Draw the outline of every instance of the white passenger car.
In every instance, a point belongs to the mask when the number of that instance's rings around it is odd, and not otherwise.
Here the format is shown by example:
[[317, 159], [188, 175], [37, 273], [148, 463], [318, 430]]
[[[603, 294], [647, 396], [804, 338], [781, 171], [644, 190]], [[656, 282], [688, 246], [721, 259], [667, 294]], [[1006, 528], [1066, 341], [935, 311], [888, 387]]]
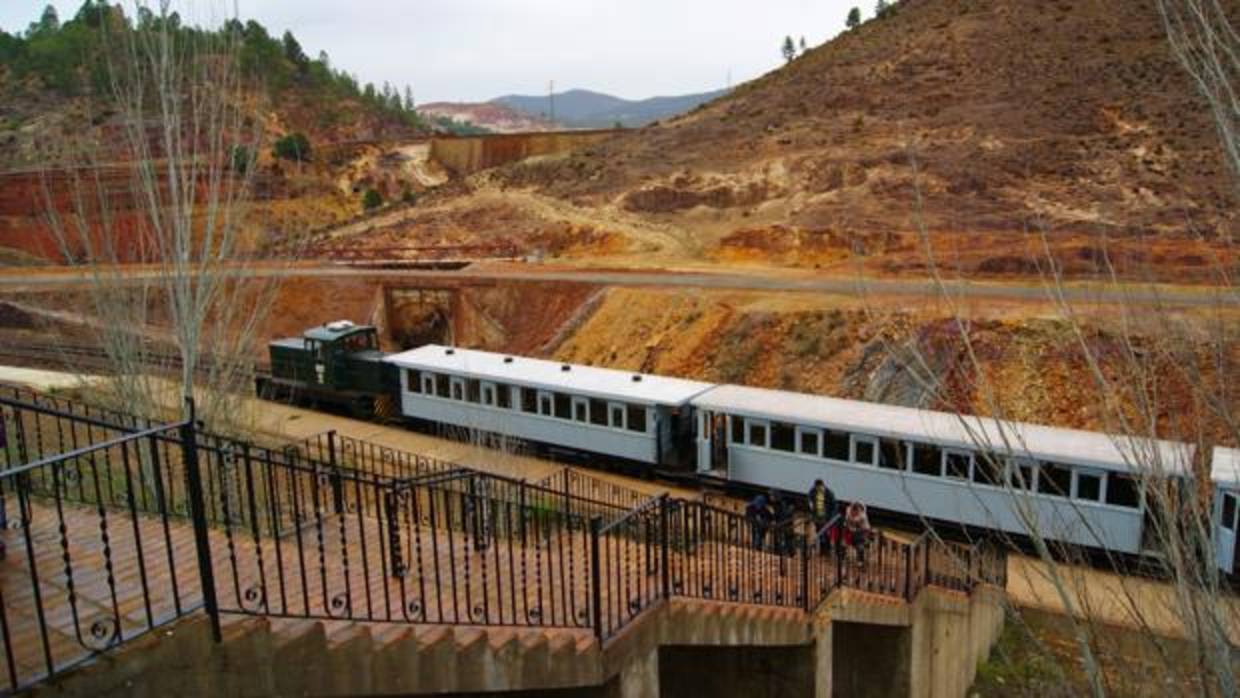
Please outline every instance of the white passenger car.
[[[697, 444], [699, 472], [753, 485], [803, 492], [819, 477], [843, 500], [859, 500], [871, 506], [929, 519], [1131, 553], [1142, 552], [1145, 505], [1136, 471], [1177, 480], [1189, 472], [1194, 447], [1174, 442], [1126, 439], [1095, 433], [779, 391], [727, 385], [712, 389], [692, 399], [699, 420]], [[1157, 463], [1157, 473], [1148, 473], [1150, 463]]]
[[1240, 498], [1240, 450], [1220, 447], [1215, 447], [1211, 465], [1211, 479], [1214, 486], [1214, 504], [1213, 513], [1215, 540], [1215, 552], [1218, 568], [1228, 574], [1235, 574], [1237, 562], [1238, 525], [1240, 525]]
[[386, 358], [400, 369], [402, 413], [410, 419], [503, 435], [628, 462], [670, 468], [692, 462], [693, 454], [687, 451], [692, 442], [693, 421], [688, 408], [689, 399], [713, 386], [700, 382], [435, 345], [427, 345]]

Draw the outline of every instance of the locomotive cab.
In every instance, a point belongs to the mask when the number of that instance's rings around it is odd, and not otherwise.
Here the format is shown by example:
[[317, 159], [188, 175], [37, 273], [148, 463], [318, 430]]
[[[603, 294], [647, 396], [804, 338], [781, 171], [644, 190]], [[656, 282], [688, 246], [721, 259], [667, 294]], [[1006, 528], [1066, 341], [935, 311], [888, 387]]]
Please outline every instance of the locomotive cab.
[[302, 337], [276, 340], [269, 344], [271, 374], [257, 377], [257, 389], [261, 397], [332, 405], [343, 408], [358, 417], [395, 417], [395, 390], [397, 376], [394, 368], [382, 361], [385, 355], [380, 349], [376, 328], [341, 320], [307, 330]]

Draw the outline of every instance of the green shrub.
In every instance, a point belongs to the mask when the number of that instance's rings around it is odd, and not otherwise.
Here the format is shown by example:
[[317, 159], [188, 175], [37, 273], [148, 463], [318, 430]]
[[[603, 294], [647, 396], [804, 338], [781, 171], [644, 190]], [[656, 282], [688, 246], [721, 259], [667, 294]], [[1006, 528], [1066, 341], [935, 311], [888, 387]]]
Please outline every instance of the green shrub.
[[363, 196], [362, 203], [365, 210], [371, 210], [383, 205], [383, 196], [375, 189], [371, 188], [366, 190]]
[[275, 156], [284, 159], [305, 162], [311, 159], [311, 145], [307, 137], [302, 132], [296, 132], [285, 136], [276, 141], [273, 150]]

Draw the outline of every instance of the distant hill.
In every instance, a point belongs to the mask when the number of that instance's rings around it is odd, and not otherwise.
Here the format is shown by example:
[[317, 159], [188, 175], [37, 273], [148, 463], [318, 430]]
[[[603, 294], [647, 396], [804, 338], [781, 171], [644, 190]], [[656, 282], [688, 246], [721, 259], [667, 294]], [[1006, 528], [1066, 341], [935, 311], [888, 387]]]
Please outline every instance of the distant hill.
[[459, 124], [467, 124], [495, 133], [512, 133], [556, 129], [558, 125], [544, 118], [524, 112], [503, 104], [492, 102], [479, 104], [471, 103], [436, 102], [419, 105], [417, 110], [420, 115], [436, 120], [446, 119]]
[[[575, 89], [554, 95], [554, 120], [571, 128], [605, 128], [614, 126], [618, 122], [625, 127], [637, 127], [668, 117], [678, 115], [726, 94], [727, 90], [723, 90], [679, 96], [662, 96], [639, 100], [630, 100], [587, 90]], [[530, 115], [546, 119], [550, 116], [550, 101], [547, 95], [510, 95], [496, 98], [492, 103], [503, 104]]]

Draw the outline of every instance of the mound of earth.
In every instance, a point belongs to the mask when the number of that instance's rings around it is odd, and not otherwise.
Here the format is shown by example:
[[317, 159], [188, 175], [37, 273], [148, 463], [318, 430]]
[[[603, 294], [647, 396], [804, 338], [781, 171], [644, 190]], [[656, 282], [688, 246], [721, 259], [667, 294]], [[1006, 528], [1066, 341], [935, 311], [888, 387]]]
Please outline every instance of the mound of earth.
[[1236, 222], [1230, 177], [1207, 108], [1172, 56], [1154, 0], [1021, 1], [1017, 0], [903, 0], [892, 15], [868, 22], [783, 67], [675, 120], [622, 134], [570, 157], [512, 165], [491, 175], [500, 189], [518, 189], [602, 211], [617, 211], [681, 231], [693, 243], [667, 253], [728, 259], [769, 257], [782, 263], [814, 265], [858, 256], [886, 271], [923, 271], [925, 254], [918, 233], [927, 230], [938, 254], [964, 271], [985, 275], [1028, 274], [1028, 233], [1046, 233], [1071, 273], [1090, 274], [1112, 265], [1153, 267], [1177, 281], [1207, 276]]

